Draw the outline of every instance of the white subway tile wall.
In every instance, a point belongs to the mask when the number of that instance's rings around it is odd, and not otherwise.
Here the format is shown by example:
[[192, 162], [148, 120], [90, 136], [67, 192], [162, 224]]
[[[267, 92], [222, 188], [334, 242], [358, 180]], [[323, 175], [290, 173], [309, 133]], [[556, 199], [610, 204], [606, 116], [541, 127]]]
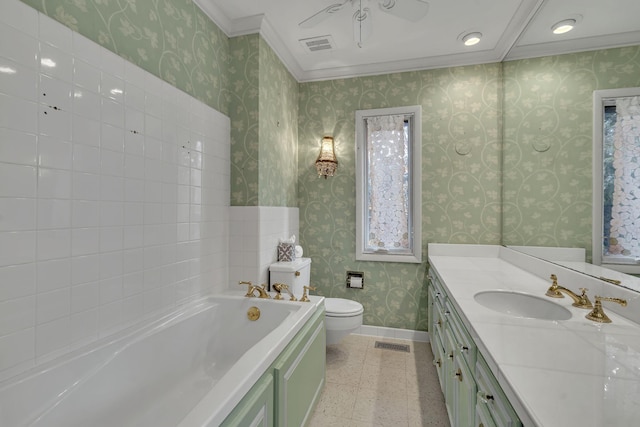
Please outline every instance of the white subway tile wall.
[[0, 356], [0, 380], [20, 372], [204, 294], [226, 290], [229, 282], [229, 229], [230, 135], [228, 118], [19, 1], [3, 0], [0, 6]]
[[304, 246], [304, 242], [299, 242], [299, 209], [291, 207], [230, 207], [230, 240], [229, 244], [230, 256], [230, 267], [229, 276], [232, 287], [240, 281], [250, 281], [257, 284], [269, 284], [269, 267], [272, 263], [277, 262], [277, 245], [280, 239], [287, 239], [292, 235], [296, 235], [296, 243]]

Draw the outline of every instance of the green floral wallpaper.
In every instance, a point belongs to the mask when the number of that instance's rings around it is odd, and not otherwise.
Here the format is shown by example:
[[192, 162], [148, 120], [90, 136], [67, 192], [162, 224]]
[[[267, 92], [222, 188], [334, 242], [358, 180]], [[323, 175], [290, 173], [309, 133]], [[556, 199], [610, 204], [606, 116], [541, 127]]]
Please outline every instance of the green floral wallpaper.
[[229, 76], [231, 92], [230, 110], [232, 119], [231, 144], [232, 171], [231, 194], [231, 204], [235, 206], [297, 206], [297, 136], [298, 132], [297, 113], [298, 84], [263, 38], [255, 34], [231, 39], [230, 44], [231, 63]]
[[260, 156], [259, 187], [259, 206], [280, 206], [293, 207], [297, 206], [297, 155], [298, 133], [298, 84], [266, 42], [260, 37], [260, 84], [259, 91], [260, 95], [259, 104], [260, 117], [259, 124]]
[[640, 86], [640, 46], [508, 62], [504, 63], [504, 214], [503, 243], [517, 245], [561, 246], [584, 247], [591, 253], [592, 199], [592, 97], [593, 90]]
[[228, 112], [228, 95], [227, 91], [228, 37], [190, 0], [22, 0], [22, 1], [128, 60], [225, 114]]
[[[299, 113], [299, 198], [301, 243], [312, 260], [312, 283], [317, 286], [319, 294], [358, 300], [364, 305], [364, 324], [425, 331], [427, 324], [425, 282], [426, 263], [412, 264], [355, 261], [355, 110], [422, 104], [423, 257], [426, 261], [426, 242], [443, 242], [496, 244], [500, 242], [501, 181], [500, 170], [501, 148], [501, 64], [492, 64], [300, 84]], [[335, 137], [339, 168], [336, 176], [327, 180], [318, 178], [314, 166], [321, 138], [327, 132]], [[345, 282], [347, 270], [365, 271], [365, 285], [363, 290], [346, 289]]]
[[259, 165], [260, 157], [259, 134], [259, 87], [260, 83], [259, 50], [259, 35], [248, 35], [230, 39], [230, 59], [229, 77], [231, 133], [231, 206], [259, 206]]

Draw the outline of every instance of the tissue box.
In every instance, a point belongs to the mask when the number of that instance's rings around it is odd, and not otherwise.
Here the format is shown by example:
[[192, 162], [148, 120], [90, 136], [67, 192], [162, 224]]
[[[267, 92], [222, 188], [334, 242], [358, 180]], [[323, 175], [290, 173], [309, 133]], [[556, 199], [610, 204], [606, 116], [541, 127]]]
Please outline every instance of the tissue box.
[[280, 262], [290, 262], [296, 260], [295, 253], [295, 244], [289, 243], [279, 243], [277, 248], [278, 260]]

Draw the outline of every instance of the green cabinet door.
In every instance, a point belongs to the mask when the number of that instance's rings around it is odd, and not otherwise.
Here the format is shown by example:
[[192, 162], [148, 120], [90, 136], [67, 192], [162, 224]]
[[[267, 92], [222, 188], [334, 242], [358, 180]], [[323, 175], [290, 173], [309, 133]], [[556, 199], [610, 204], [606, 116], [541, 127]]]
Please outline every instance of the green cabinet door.
[[475, 379], [468, 368], [464, 359], [459, 356], [454, 363], [454, 375], [455, 417], [455, 426], [462, 427], [473, 426], [475, 422], [476, 393], [477, 389]]
[[272, 371], [269, 370], [257, 381], [251, 389], [229, 415], [221, 425], [221, 427], [244, 427], [248, 426], [257, 427], [274, 427], [274, 381]]
[[278, 427], [299, 427], [307, 424], [323, 389], [325, 378], [326, 338], [324, 319], [324, 311], [319, 311], [305, 328], [305, 333], [299, 334], [281, 356], [274, 364], [274, 370], [276, 397], [276, 422]]

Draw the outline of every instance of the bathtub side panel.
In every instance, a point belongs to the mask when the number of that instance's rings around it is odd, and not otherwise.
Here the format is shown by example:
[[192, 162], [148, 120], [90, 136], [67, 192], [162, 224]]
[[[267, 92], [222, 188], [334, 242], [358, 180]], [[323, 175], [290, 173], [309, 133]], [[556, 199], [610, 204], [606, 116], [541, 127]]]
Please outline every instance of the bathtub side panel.
[[326, 335], [324, 319], [324, 310], [319, 310], [303, 332], [296, 337], [274, 366], [274, 372], [276, 380], [276, 421], [277, 425], [297, 426], [306, 424], [319, 398], [325, 383], [326, 348]]
[[[274, 427], [274, 382], [273, 373], [270, 369], [251, 389], [234, 409], [219, 427], [232, 427], [251, 426]], [[214, 424], [208, 427], [216, 427]]]

